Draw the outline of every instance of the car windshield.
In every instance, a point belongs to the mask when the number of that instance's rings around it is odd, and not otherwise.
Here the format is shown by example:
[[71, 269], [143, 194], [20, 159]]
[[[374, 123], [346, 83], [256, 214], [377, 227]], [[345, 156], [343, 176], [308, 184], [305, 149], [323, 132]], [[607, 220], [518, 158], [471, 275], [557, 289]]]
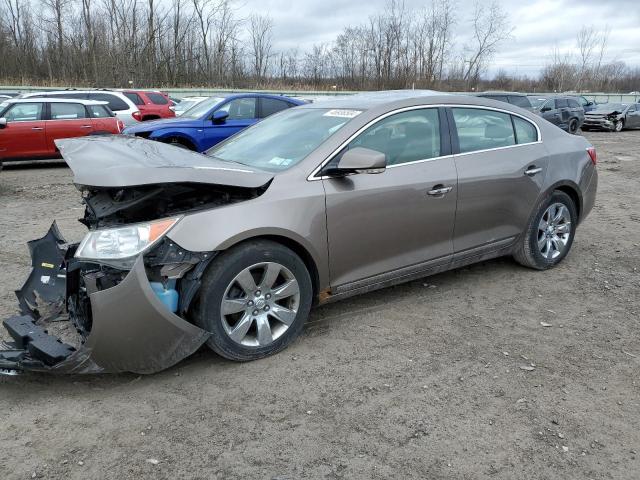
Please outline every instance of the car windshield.
[[542, 105], [547, 99], [548, 98], [540, 97], [534, 97], [528, 96], [529, 100], [533, 108], [536, 109], [542, 106]]
[[232, 137], [228, 140], [206, 152], [206, 155], [269, 171], [281, 171], [291, 167], [299, 162], [353, 118], [362, 112], [358, 110], [318, 109], [313, 108], [293, 108], [274, 115]]
[[618, 103], [608, 103], [606, 104], [598, 105], [594, 111], [599, 112], [597, 111], [607, 112], [618, 111], [622, 112], [626, 107], [627, 109], [628, 104]]
[[224, 97], [211, 97], [197, 104], [185, 111], [185, 112], [181, 117], [186, 118], [198, 119], [204, 115], [212, 108], [216, 105], [224, 100]]

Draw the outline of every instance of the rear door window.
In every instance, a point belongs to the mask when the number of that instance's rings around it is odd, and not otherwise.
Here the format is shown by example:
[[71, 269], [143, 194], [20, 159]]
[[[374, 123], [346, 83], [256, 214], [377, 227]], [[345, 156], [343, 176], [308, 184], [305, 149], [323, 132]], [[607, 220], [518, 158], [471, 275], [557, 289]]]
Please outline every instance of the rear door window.
[[154, 104], [159, 105], [165, 105], [169, 103], [168, 99], [162, 95], [158, 93], [146, 93], [147, 98]]
[[124, 92], [123, 94], [136, 105], [145, 105], [145, 103], [143, 99], [137, 93], [131, 92]]
[[515, 137], [510, 115], [505, 113], [481, 109], [469, 108], [453, 108], [452, 110], [458, 136], [460, 153], [464, 153], [508, 146], [515, 145]]
[[110, 109], [115, 112], [120, 111], [128, 110], [130, 108], [124, 100], [115, 95], [106, 93], [91, 93], [88, 97], [92, 100], [103, 101], [107, 102]]
[[538, 139], [537, 134], [537, 130], [534, 125], [527, 121], [521, 118], [516, 116], [512, 116], [513, 121], [515, 129], [517, 143], [522, 144], [536, 142]]
[[517, 96], [513, 95], [515, 96], [509, 96], [508, 98], [510, 103], [517, 106], [524, 108], [531, 108], [531, 104], [528, 98], [524, 96]]
[[243, 120], [256, 118], [256, 98], [240, 98], [231, 101], [217, 110], [229, 112], [228, 120]]
[[84, 105], [79, 103], [66, 103], [50, 102], [50, 112], [51, 120], [71, 120], [82, 119], [87, 117]]
[[88, 108], [91, 114], [92, 118], [107, 118], [112, 117], [114, 116], [112, 112], [106, 107], [102, 105], [92, 105], [88, 107]]
[[485, 95], [484, 98], [487, 98], [503, 102], [508, 103], [507, 96], [501, 95]]
[[438, 110], [434, 108], [409, 111], [395, 114], [383, 119], [370, 127], [348, 144], [348, 149], [359, 147], [369, 148], [386, 154], [388, 166], [401, 164], [433, 158], [440, 156], [440, 128]]
[[8, 122], [25, 122], [42, 120], [43, 116], [43, 103], [35, 103], [20, 103], [14, 104], [8, 108], [4, 115]]
[[273, 114], [286, 109], [292, 105], [290, 103], [283, 100], [268, 98], [260, 98], [261, 106], [261, 117], [264, 118], [269, 116]]

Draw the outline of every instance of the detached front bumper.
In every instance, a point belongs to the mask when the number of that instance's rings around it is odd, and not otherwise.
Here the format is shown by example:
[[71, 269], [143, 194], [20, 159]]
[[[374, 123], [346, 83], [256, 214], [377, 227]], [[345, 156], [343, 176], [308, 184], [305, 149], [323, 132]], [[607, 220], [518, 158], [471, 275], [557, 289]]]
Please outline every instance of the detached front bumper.
[[[67, 282], [67, 277], [72, 275], [67, 252], [75, 247], [65, 243], [54, 224], [46, 236], [41, 239], [30, 242], [33, 270], [25, 285], [17, 294], [20, 302], [21, 313], [2, 322], [14, 341], [6, 343], [4, 350], [0, 350], [0, 369], [6, 373], [18, 371], [44, 371], [58, 373], [98, 373], [131, 372], [143, 374], [155, 373], [170, 367], [195, 352], [210, 337], [208, 333], [168, 310], [151, 288], [142, 255], [138, 258], [134, 266], [118, 284], [102, 289], [85, 285], [90, 307], [87, 312], [74, 308], [71, 316], [64, 315], [78, 282]], [[79, 344], [73, 345], [49, 333], [52, 327], [57, 327], [63, 322], [69, 322], [80, 338]]]
[[605, 118], [586, 118], [582, 126], [582, 130], [605, 130], [609, 131], [615, 129], [615, 121]]

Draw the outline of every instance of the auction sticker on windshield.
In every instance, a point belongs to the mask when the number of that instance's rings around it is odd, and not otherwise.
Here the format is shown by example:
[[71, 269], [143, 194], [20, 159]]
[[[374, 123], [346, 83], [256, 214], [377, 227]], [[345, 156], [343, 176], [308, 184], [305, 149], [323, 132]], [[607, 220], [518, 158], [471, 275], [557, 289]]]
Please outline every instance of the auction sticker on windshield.
[[354, 110], [349, 110], [333, 109], [335, 110], [330, 110], [326, 112], [323, 116], [329, 117], [352, 118], [353, 118], [362, 113], [362, 111]]

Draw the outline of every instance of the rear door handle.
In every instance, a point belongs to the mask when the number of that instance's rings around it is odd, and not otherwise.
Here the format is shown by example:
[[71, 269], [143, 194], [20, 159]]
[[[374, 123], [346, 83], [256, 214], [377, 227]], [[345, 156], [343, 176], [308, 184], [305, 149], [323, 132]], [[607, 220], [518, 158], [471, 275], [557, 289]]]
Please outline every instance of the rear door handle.
[[430, 196], [442, 196], [450, 192], [453, 188], [452, 186], [437, 185], [432, 189], [430, 190], [426, 193]]
[[44, 128], [42, 127], [32, 127], [32, 130], [39, 131], [44, 130]]
[[528, 176], [533, 176], [541, 172], [542, 170], [542, 168], [531, 166], [523, 173]]
[[92, 128], [92, 126], [90, 125], [85, 125], [81, 126], [81, 128]]

